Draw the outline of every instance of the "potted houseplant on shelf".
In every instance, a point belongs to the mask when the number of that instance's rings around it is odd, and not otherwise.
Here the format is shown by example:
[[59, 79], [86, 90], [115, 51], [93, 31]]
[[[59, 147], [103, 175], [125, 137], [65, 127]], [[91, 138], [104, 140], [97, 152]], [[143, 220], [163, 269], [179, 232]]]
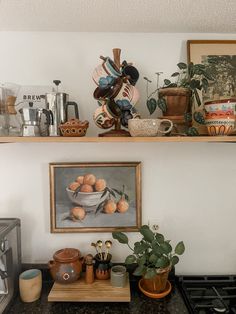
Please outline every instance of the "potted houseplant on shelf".
[[[192, 115], [195, 121], [200, 124], [204, 124], [204, 117], [201, 111], [197, 110], [201, 107], [201, 100], [200, 93], [208, 88], [209, 82], [214, 80], [214, 71], [209, 66], [202, 64], [185, 63], [181, 62], [177, 64], [179, 71], [173, 73], [170, 77], [175, 78], [174, 82], [168, 79], [164, 79], [164, 83], [163, 87], [159, 88], [159, 77], [162, 72], [157, 72], [157, 85], [156, 90], [149, 95], [147, 93], [147, 105], [150, 115], [156, 110], [157, 106], [161, 109], [164, 117], [170, 119], [177, 125], [182, 125], [187, 126], [186, 133], [189, 135], [198, 135], [196, 128], [187, 128], [191, 125]], [[145, 77], [147, 88], [151, 81]]]
[[112, 234], [113, 238], [119, 241], [120, 243], [128, 245], [132, 252], [132, 254], [127, 256], [125, 262], [126, 264], [130, 264], [137, 263], [137, 267], [134, 272], [134, 275], [139, 276], [143, 276], [142, 280], [143, 282], [143, 288], [147, 291], [158, 294], [163, 292], [166, 288], [167, 281], [169, 272], [170, 272], [171, 268], [179, 262], [179, 258], [178, 255], [182, 255], [184, 253], [185, 249], [184, 243], [182, 241], [177, 244], [174, 250], [171, 245], [169, 240], [166, 240], [162, 234], [154, 232], [150, 229], [148, 225], [143, 225], [139, 230], [142, 237], [140, 241], [135, 242], [133, 248], [130, 246], [128, 238], [124, 233], [120, 232], [113, 232]]

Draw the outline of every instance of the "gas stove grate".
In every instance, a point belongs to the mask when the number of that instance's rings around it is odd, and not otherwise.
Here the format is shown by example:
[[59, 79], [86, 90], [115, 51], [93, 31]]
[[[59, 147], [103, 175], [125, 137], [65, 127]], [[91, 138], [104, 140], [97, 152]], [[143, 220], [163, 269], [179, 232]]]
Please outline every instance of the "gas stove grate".
[[217, 313], [236, 314], [236, 276], [180, 276], [179, 279], [179, 287], [190, 313], [193, 314], [204, 314]]

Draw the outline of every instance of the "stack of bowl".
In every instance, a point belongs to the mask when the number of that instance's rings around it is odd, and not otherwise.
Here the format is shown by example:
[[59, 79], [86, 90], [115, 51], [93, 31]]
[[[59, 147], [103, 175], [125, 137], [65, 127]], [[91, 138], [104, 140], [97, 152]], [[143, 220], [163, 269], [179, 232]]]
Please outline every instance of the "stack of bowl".
[[231, 99], [216, 100], [207, 102], [204, 104], [205, 112], [205, 124], [207, 128], [209, 135], [213, 136], [222, 135], [228, 135], [232, 134], [235, 130], [236, 104], [236, 99], [235, 99], [229, 98]]

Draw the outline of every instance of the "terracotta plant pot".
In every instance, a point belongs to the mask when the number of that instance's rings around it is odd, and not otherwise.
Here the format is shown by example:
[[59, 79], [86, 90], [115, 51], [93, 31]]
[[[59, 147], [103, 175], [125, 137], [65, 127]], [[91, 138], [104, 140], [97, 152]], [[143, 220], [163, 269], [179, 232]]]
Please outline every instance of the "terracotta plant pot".
[[184, 114], [187, 113], [191, 112], [191, 90], [190, 90], [186, 88], [164, 88], [159, 90], [159, 97], [164, 98], [166, 101], [167, 108], [166, 112], [163, 112], [163, 116], [168, 116], [168, 117], [172, 116], [177, 117], [182, 117], [184, 120]]
[[166, 287], [167, 282], [169, 273], [170, 272], [170, 268], [169, 267], [164, 269], [160, 272], [154, 277], [150, 279], [145, 279], [143, 276], [143, 288], [147, 291], [154, 293], [160, 293], [164, 291]]

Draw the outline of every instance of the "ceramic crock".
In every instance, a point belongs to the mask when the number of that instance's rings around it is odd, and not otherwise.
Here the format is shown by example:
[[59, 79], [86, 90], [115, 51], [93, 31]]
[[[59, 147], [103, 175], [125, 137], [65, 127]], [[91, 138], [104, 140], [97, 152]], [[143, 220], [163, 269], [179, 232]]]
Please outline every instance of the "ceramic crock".
[[66, 248], [64, 249], [58, 250], [53, 256], [53, 260], [49, 261], [48, 265], [52, 278], [57, 282], [65, 284], [74, 282], [78, 280], [81, 274], [82, 270], [82, 261], [83, 259], [80, 254], [80, 251], [76, 249], [72, 248]]
[[96, 278], [102, 280], [106, 280], [110, 278], [110, 271], [112, 264], [111, 262], [112, 256], [109, 252], [105, 258], [105, 255], [103, 251], [102, 256], [102, 260], [100, 254], [96, 254], [94, 257], [95, 263], [95, 274]]

